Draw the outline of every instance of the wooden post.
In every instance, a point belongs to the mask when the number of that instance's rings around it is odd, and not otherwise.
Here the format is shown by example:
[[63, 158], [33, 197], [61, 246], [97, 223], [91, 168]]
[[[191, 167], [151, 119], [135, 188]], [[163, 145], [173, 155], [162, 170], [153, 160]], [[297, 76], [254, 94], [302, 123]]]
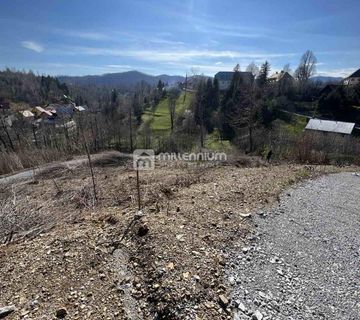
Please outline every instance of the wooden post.
[[137, 160], [136, 174], [137, 184], [137, 188], [138, 204], [138, 209], [140, 212], [141, 208], [141, 201], [140, 188], [139, 171], [138, 166], [138, 162]]

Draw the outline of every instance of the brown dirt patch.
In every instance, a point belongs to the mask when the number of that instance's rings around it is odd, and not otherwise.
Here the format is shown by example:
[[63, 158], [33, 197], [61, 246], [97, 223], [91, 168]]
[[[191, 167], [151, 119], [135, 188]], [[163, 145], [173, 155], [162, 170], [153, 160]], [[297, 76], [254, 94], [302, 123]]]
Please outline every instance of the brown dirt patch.
[[[135, 175], [131, 168], [131, 162], [118, 167], [113, 164], [95, 168], [99, 201], [95, 207], [89, 174], [86, 166], [60, 175], [57, 170], [53, 175], [48, 172], [33, 183], [20, 183], [4, 189], [0, 200], [9, 204], [9, 211], [2, 211], [2, 216], [7, 217], [15, 211], [17, 216], [11, 227], [2, 227], [3, 242], [12, 227], [15, 232], [12, 243], [0, 246], [0, 306], [13, 304], [19, 309], [7, 319], [53, 319], [57, 309], [64, 307], [67, 311], [66, 319], [127, 319], [131, 313], [127, 301], [136, 301], [133, 312], [140, 314], [142, 319], [228, 319], [232, 310], [220, 304], [219, 295], [228, 295], [227, 284], [223, 277], [223, 267], [227, 264], [226, 248], [244, 239], [249, 230], [248, 219], [242, 215], [272, 204], [285, 187], [301, 179], [314, 177], [320, 174], [338, 170], [332, 167], [313, 167], [286, 165], [264, 167], [240, 168], [235, 164], [216, 167], [189, 166], [181, 163], [164, 163], [153, 171], [141, 172], [141, 191], [144, 217], [131, 228], [127, 237], [121, 242], [122, 235], [136, 212], [137, 204]], [[128, 255], [127, 274], [120, 277], [112, 253], [117, 249], [123, 250]], [[141, 225], [142, 235], [137, 234]], [[15, 193], [16, 202], [12, 202]]]

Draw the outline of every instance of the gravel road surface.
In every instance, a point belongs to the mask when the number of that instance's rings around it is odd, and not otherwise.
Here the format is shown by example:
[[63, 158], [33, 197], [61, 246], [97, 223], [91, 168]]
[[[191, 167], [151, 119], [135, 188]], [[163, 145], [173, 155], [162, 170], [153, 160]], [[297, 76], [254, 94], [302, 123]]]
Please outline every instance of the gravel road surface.
[[230, 283], [233, 287], [233, 302], [238, 310], [234, 319], [275, 319], [298, 319], [360, 320], [360, 176], [353, 173], [343, 173], [326, 176], [300, 184], [282, 194], [279, 206], [268, 212], [258, 212], [252, 216], [256, 231], [249, 237], [249, 245], [238, 249], [230, 254], [233, 262], [229, 268], [227, 275]]

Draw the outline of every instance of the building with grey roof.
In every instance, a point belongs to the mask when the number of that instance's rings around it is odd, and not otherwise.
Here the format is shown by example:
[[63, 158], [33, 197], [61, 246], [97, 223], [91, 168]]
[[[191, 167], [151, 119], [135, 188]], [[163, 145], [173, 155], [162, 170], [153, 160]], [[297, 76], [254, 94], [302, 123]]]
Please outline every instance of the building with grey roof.
[[355, 125], [355, 123], [351, 123], [338, 121], [325, 120], [317, 119], [310, 119], [305, 129], [305, 130], [309, 130], [325, 132], [340, 134], [347, 135], [351, 135], [354, 129]]
[[[233, 77], [235, 73], [234, 71], [229, 71], [231, 72], [225, 71], [221, 71], [215, 74], [215, 79], [217, 79], [219, 84], [219, 91], [223, 91], [227, 90], [230, 86]], [[244, 72], [238, 71], [241, 78], [245, 83], [250, 84], [254, 81], [254, 77], [252, 73], [250, 72]]]
[[281, 71], [275, 73], [268, 77], [268, 81], [273, 87], [277, 92], [275, 93], [279, 94], [283, 94], [281, 95], [288, 93], [293, 87], [295, 83], [295, 79], [287, 72], [285, 71]]

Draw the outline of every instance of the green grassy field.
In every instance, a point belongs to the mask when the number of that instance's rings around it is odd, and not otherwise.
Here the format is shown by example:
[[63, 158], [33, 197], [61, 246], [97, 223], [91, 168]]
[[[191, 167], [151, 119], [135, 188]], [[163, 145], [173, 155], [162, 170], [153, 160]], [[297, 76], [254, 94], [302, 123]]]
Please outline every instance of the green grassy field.
[[272, 125], [273, 129], [276, 129], [277, 131], [281, 131], [290, 135], [295, 136], [301, 134], [304, 130], [307, 124], [307, 118], [303, 116], [293, 114], [289, 119], [281, 119], [279, 118], [274, 121]]
[[[150, 122], [150, 126], [155, 134], [166, 134], [170, 133], [171, 125], [169, 109], [169, 102], [168, 97], [160, 101], [156, 108], [154, 112], [149, 111], [145, 111], [142, 117], [143, 122]], [[176, 115], [178, 116], [184, 113], [185, 110], [190, 107], [190, 105], [193, 94], [188, 92], [186, 94], [185, 101], [184, 98], [185, 93], [182, 92], [176, 102]]]
[[286, 123], [285, 126], [286, 130], [290, 133], [296, 135], [300, 134], [305, 128], [307, 123], [307, 119], [308, 118], [296, 115], [294, 115], [292, 116], [292, 120], [290, 123]]
[[231, 145], [230, 141], [226, 140], [221, 140], [219, 131], [217, 128], [215, 131], [210, 134], [207, 135], [205, 141], [205, 148], [211, 150], [220, 152], [224, 152], [233, 150], [233, 146]]
[[[169, 102], [168, 98], [163, 98], [156, 107], [154, 112], [150, 111], [145, 111], [142, 116], [143, 123], [147, 122], [150, 123], [150, 127], [154, 135], [161, 136], [170, 135], [171, 126], [170, 115], [168, 106]], [[223, 141], [220, 139], [220, 135], [218, 131], [214, 131], [214, 132], [206, 136], [205, 141], [205, 148], [217, 151], [230, 151], [232, 148], [230, 141]], [[184, 100], [185, 93], [183, 91], [176, 102], [176, 115], [178, 116], [183, 114], [186, 109], [190, 108], [191, 101], [193, 97], [194, 93], [188, 91]]]

